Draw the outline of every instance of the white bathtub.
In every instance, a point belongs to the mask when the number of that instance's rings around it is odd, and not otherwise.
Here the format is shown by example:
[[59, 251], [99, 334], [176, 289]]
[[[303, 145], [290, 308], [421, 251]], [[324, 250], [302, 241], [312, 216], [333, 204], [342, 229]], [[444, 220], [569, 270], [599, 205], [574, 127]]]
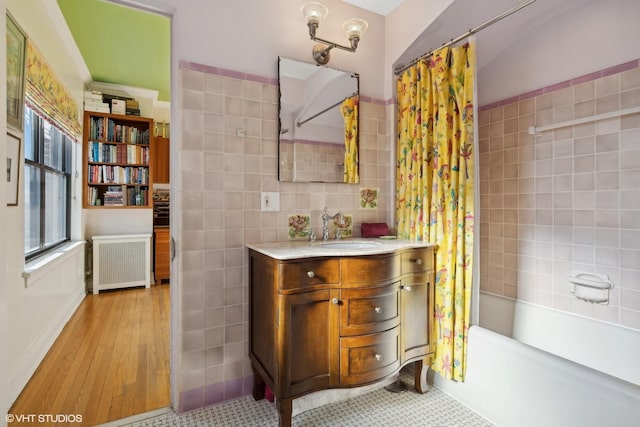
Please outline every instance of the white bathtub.
[[[465, 382], [459, 383], [443, 380], [436, 374], [434, 384], [498, 426], [531, 427], [547, 426], [578, 427], [594, 427], [611, 426], [620, 427], [640, 425], [640, 386], [541, 350], [479, 326], [472, 326], [469, 331], [467, 371]], [[607, 365], [618, 365], [623, 359], [635, 361], [617, 369], [636, 376], [640, 362], [640, 353], [636, 350], [640, 343], [638, 331], [628, 330], [629, 334], [622, 334], [628, 339], [635, 339], [635, 342], [623, 341], [618, 343], [624, 354], [610, 350]], [[547, 321], [556, 321], [552, 326], [548, 323], [535, 325], [536, 335], [548, 335], [550, 328], [561, 334], [566, 329], [551, 315]], [[589, 332], [580, 335], [588, 338], [589, 346], [596, 354], [603, 343], [596, 327], [589, 338]], [[512, 313], [522, 316], [515, 305]], [[482, 302], [480, 312], [486, 308]]]
[[518, 341], [565, 358], [640, 386], [640, 331], [529, 303], [496, 296], [482, 292], [479, 297], [480, 303], [480, 314], [479, 325], [485, 328], [513, 338]]

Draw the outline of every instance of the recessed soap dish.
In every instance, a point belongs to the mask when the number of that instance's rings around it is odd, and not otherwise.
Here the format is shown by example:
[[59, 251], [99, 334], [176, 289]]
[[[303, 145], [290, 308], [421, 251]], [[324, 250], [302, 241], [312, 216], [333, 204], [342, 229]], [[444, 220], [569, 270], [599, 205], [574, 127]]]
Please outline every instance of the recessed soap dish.
[[568, 281], [572, 284], [571, 291], [572, 295], [577, 299], [586, 302], [607, 305], [609, 302], [609, 292], [614, 286], [614, 284], [607, 275], [587, 272], [577, 272], [568, 275]]

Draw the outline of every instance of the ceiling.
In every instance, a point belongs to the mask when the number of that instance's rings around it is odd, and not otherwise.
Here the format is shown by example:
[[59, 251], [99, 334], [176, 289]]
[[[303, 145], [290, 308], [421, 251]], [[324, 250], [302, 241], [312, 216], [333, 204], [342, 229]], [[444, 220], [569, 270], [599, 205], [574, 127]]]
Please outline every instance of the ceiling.
[[[94, 82], [102, 82], [158, 91], [158, 101], [170, 101], [170, 19], [165, 16], [135, 9], [102, 0], [56, 0]], [[359, 7], [385, 16], [405, 0], [342, 0]]]
[[142, 11], [101, 0], [56, 0], [94, 82], [109, 83], [157, 91], [159, 101], [170, 101], [170, 19], [166, 16]]
[[357, 6], [361, 8], [381, 15], [386, 16], [390, 13], [405, 0], [341, 0], [344, 2]]

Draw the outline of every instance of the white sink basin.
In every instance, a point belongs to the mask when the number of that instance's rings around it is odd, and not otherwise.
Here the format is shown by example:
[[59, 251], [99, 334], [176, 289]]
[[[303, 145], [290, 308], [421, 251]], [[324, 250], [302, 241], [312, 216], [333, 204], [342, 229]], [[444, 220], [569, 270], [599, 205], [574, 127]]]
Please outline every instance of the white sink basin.
[[343, 242], [333, 242], [321, 243], [319, 246], [323, 248], [332, 249], [344, 249], [342, 250], [351, 249], [369, 249], [378, 247], [378, 244], [374, 243], [345, 241]]

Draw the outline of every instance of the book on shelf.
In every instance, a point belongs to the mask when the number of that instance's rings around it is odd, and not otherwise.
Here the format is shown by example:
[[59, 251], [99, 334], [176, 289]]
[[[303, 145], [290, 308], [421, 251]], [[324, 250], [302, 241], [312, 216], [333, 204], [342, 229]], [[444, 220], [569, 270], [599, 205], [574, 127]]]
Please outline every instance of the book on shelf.
[[104, 143], [96, 141], [89, 141], [87, 145], [87, 156], [89, 162], [96, 163], [116, 163], [136, 165], [143, 165], [148, 166], [150, 157], [149, 154], [149, 146], [133, 145], [114, 143]]
[[97, 188], [93, 187], [89, 187], [88, 190], [87, 199], [87, 204], [91, 206], [95, 206], [98, 204], [97, 201]]
[[104, 206], [122, 206], [126, 205], [126, 200], [124, 196], [127, 190], [125, 185], [120, 186], [108, 186], [105, 192], [103, 197], [104, 201]]
[[116, 123], [113, 119], [109, 119], [107, 129], [107, 141], [123, 142], [135, 144], [139, 144], [148, 145], [150, 137], [150, 129], [144, 129], [142, 130], [134, 126], [123, 125]]
[[148, 188], [136, 186], [131, 187], [124, 184], [123, 185], [113, 186], [108, 186], [106, 190], [102, 193], [102, 198], [99, 198], [100, 193], [97, 187], [90, 187], [88, 190], [88, 205], [93, 206], [149, 206], [149, 192]]
[[93, 140], [94, 139], [104, 139], [104, 130], [105, 132], [104, 121], [105, 119], [101, 117], [90, 117], [89, 124], [89, 138]]
[[135, 187], [128, 187], [127, 190], [127, 205], [134, 206], [148, 206], [149, 202], [149, 198], [148, 196], [149, 192], [147, 188]]
[[108, 165], [89, 165], [87, 173], [88, 184], [122, 184], [148, 186], [149, 182], [149, 168], [145, 166], [130, 166]]

